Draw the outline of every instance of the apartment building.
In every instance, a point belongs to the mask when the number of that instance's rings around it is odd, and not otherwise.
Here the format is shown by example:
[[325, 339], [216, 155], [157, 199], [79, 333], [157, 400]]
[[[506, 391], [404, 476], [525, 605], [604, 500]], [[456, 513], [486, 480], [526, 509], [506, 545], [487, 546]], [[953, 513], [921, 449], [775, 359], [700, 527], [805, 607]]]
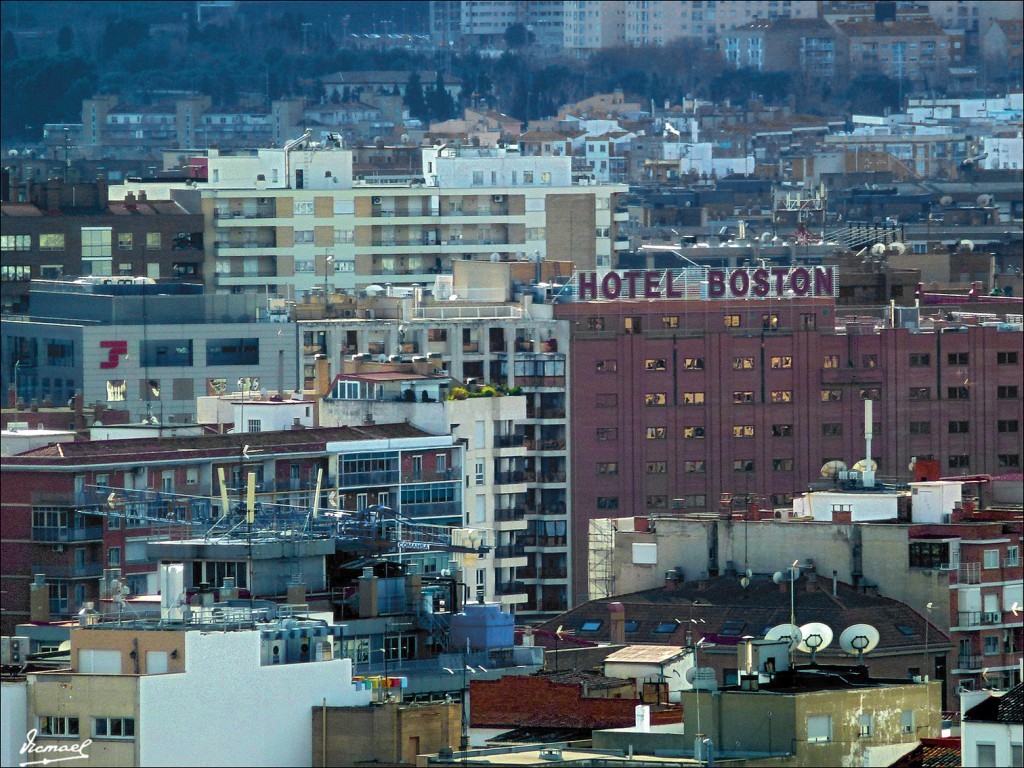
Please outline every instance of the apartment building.
[[[360, 366], [376, 360], [424, 358], [428, 368], [456, 381], [503, 387], [522, 394], [494, 400], [498, 413], [470, 418], [462, 413], [477, 408], [474, 398], [450, 405], [449, 419], [454, 433], [469, 439], [467, 451], [478, 452], [467, 466], [467, 513], [473, 527], [482, 502], [485, 522], [492, 513], [500, 551], [495, 550], [495, 599], [515, 605], [518, 614], [564, 611], [571, 603], [569, 561], [572, 477], [569, 470], [568, 325], [552, 319], [550, 305], [459, 302], [407, 303], [407, 310], [391, 319], [300, 320], [303, 374], [310, 386], [314, 382], [317, 355], [326, 355], [333, 370], [347, 371], [355, 354]], [[330, 419], [340, 404], [326, 401], [324, 413]], [[507, 409], [519, 408], [525, 401], [525, 414], [512, 416]], [[417, 409], [424, 409], [421, 395], [416, 392]], [[493, 438], [494, 449], [489, 462], [487, 452]], [[485, 591], [491, 587], [491, 576], [486, 574]], [[501, 302], [501, 295], [483, 300]], [[525, 603], [513, 596], [527, 594]], [[517, 265], [485, 265], [500, 268]]]
[[904, 79], [927, 85], [938, 85], [945, 82], [953, 57], [949, 36], [931, 18], [912, 21], [885, 21], [839, 22], [834, 25], [843, 54], [849, 65], [850, 78], [867, 73], [879, 73], [894, 79]]
[[626, 45], [662, 45], [681, 38], [697, 38], [711, 43], [726, 31], [748, 24], [757, 19], [772, 21], [785, 18], [810, 19], [818, 17], [818, 3], [805, 0], [795, 0], [791, 2], [761, 2], [737, 0], [667, 3], [642, 0], [624, 3], [624, 34]]
[[524, 157], [514, 148], [431, 147], [422, 150], [422, 166], [404, 178], [395, 175], [387, 185], [353, 182], [351, 151], [302, 141], [284, 150], [260, 150], [250, 155], [223, 155], [211, 151], [209, 189], [203, 190], [203, 209], [207, 218], [206, 255], [210, 290], [275, 294], [297, 299], [316, 290], [350, 290], [378, 284], [432, 284], [436, 276], [450, 274], [455, 261], [574, 261], [583, 268], [611, 267], [613, 254], [629, 246], [618, 234], [618, 227], [627, 215], [616, 212], [617, 200], [627, 187], [574, 178], [570, 157]]
[[738, 68], [747, 67], [763, 71], [798, 70], [810, 79], [831, 79], [844, 70], [836, 43], [836, 33], [833, 27], [823, 20], [815, 18], [759, 20], [731, 29], [719, 37], [719, 45], [727, 61]]
[[564, 28], [563, 47], [566, 53], [580, 58], [584, 58], [595, 51], [624, 45], [626, 41], [625, 30], [625, 18], [627, 2], [623, 0], [568, 0], [563, 4], [564, 10], [563, 22]]
[[[254, 500], [270, 515], [286, 520], [290, 514], [301, 528], [311, 507], [318, 476], [327, 499], [323, 509], [361, 510], [372, 504], [387, 505], [418, 522], [447, 526], [462, 525], [462, 447], [449, 436], [433, 436], [405, 424], [270, 431], [248, 429], [234, 434], [59, 443], [4, 459], [2, 470], [5, 535], [3, 543], [3, 633], [10, 634], [14, 624], [29, 618], [30, 583], [36, 574], [44, 574], [49, 597], [48, 618], [65, 618], [99, 598], [103, 569], [119, 567], [132, 594], [152, 594], [158, 590], [155, 567], [146, 549], [154, 542], [180, 538], [191, 520], [201, 524], [221, 516], [221, 469], [229, 504], [242, 503], [250, 473], [255, 476]], [[259, 595], [285, 595], [290, 582], [290, 560], [273, 547], [267, 552], [247, 550], [244, 540], [240, 547], [213, 546], [194, 558], [184, 584], [191, 589], [204, 581], [219, 587], [225, 577], [233, 578], [237, 587]], [[318, 568], [306, 568], [309, 591], [322, 593], [328, 577], [320, 551]], [[253, 558], [264, 559], [255, 582], [249, 571]], [[372, 495], [367, 494], [366, 479], [372, 473], [380, 474]], [[249, 422], [243, 405], [240, 420]]]
[[[602, 280], [577, 279], [577, 296], [592, 299], [591, 287], [604, 299], [554, 305], [555, 317], [570, 324], [573, 467], [574, 595], [586, 594], [585, 539], [589, 518], [675, 508], [703, 509], [726, 493], [760, 495], [780, 506], [806, 487], [830, 459], [854, 462], [863, 456], [863, 399], [875, 400], [872, 452], [884, 476], [903, 477], [913, 457], [935, 459], [948, 474], [1017, 472], [1021, 461], [1024, 405], [1018, 380], [1022, 329], [1019, 318], [982, 324], [965, 317], [899, 326], [837, 317], [833, 297], [733, 301], [641, 299], [640, 295], [663, 295], [667, 285], [661, 272], [639, 271], [616, 280], [613, 272]], [[743, 287], [742, 270], [710, 271], [712, 283], [740, 273], [735, 286]], [[681, 278], [666, 289], [686, 296]]]
[[0, 295], [4, 312], [27, 312], [31, 279], [58, 280], [74, 276], [144, 276], [154, 279], [176, 279], [200, 283], [203, 278], [203, 216], [185, 199], [148, 200], [145, 193], [127, 195], [123, 201], [107, 201], [107, 183], [66, 184], [55, 177], [42, 184], [26, 183], [23, 194], [15, 192], [14, 199], [23, 198], [22, 202], [5, 201], [0, 206], [0, 229], [2, 240]]

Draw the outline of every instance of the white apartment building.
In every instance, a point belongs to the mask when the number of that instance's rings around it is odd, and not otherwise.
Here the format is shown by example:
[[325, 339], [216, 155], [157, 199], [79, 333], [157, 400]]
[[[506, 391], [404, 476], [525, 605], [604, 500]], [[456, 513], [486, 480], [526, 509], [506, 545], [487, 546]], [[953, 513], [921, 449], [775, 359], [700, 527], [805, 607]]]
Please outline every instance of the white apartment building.
[[629, 247], [618, 235], [618, 227], [628, 216], [616, 211], [618, 196], [628, 191], [625, 185], [598, 184], [590, 175], [574, 177], [570, 158], [523, 157], [516, 147], [490, 148], [431, 147], [423, 150], [422, 174], [394, 183], [372, 185], [352, 182], [352, 152], [331, 142], [317, 143], [306, 139], [281, 149], [226, 156], [213, 151], [209, 158], [209, 187], [203, 190], [208, 291], [253, 292], [295, 300], [316, 291], [352, 290], [375, 284], [432, 284], [436, 275], [451, 274], [453, 261], [574, 261], [581, 270], [611, 267], [614, 252]]
[[399, 403], [392, 397], [370, 405], [356, 387], [350, 391], [355, 404], [343, 403], [339, 397], [323, 401], [322, 423], [364, 423], [367, 413], [375, 420], [392, 420], [406, 407], [409, 420], [430, 431], [450, 429], [453, 435], [466, 441], [464, 507], [467, 527], [494, 529], [496, 546], [490, 562], [466, 563], [467, 581], [508, 608], [515, 604], [517, 614], [548, 614], [566, 610], [572, 603], [569, 564], [571, 497], [567, 347], [569, 323], [552, 319], [551, 305], [482, 304], [458, 301], [410, 306], [400, 318], [299, 321], [306, 385], [312, 385], [317, 355], [326, 355], [333, 371], [348, 370], [354, 362], [387, 361], [394, 355], [407, 361], [421, 359], [450, 379], [521, 388], [521, 395], [444, 403], [444, 416], [439, 418], [431, 402]]
[[747, 24], [756, 19], [801, 18], [817, 18], [819, 4], [813, 0], [795, 0], [788, 2], [773, 0], [721, 0], [717, 1], [697, 0], [693, 2], [661, 2], [657, 0], [635, 0], [624, 3], [623, 24], [624, 42], [629, 45], [662, 45], [681, 38], [697, 38], [712, 42], [724, 31]]

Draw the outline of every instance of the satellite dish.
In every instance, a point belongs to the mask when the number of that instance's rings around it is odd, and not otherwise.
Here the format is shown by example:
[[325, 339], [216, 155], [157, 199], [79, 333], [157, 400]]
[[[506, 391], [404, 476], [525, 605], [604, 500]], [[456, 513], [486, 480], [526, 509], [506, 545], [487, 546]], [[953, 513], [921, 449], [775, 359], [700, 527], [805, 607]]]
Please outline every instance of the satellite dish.
[[790, 651], [796, 649], [803, 640], [801, 628], [792, 624], [780, 624], [770, 629], [765, 635], [765, 639], [771, 641], [779, 641], [784, 640], [788, 642]]
[[740, 579], [740, 583], [741, 587], [746, 588], [749, 586], [751, 580], [748, 576], [744, 576]]
[[847, 469], [847, 465], [842, 460], [831, 460], [822, 466], [820, 472], [822, 478], [830, 478]]
[[746, 578], [750, 579], [753, 575], [753, 571], [749, 568], [745, 570], [745, 574]]
[[906, 247], [903, 243], [899, 242], [894, 242], [889, 245], [889, 250], [894, 253], [901, 255], [906, 251]]
[[981, 207], [985, 207], [989, 205], [992, 201], [992, 196], [988, 194], [982, 194], [977, 197], [976, 202], [977, 206]]
[[784, 574], [780, 571], [776, 571], [773, 575], [772, 579], [775, 584], [781, 584], [784, 579]]
[[759, 240], [763, 243], [767, 243], [771, 240], [772, 236], [771, 232], [767, 232], [762, 233]]
[[939, 202], [941, 206], [947, 207], [953, 204], [953, 199], [950, 195], [945, 195], [941, 197]]
[[854, 655], [858, 657], [858, 663], [862, 663], [863, 654], [871, 652], [878, 644], [880, 638], [878, 630], [873, 626], [866, 624], [855, 624], [843, 631], [840, 637], [840, 646], [848, 655]]
[[870, 252], [872, 255], [879, 256], [884, 255], [886, 248], [884, 244], [880, 243], [876, 243], [871, 247]]
[[815, 653], [829, 646], [833, 640], [834, 635], [832, 629], [826, 624], [819, 622], [812, 622], [804, 625], [800, 628], [803, 636], [802, 641], [798, 644], [797, 649], [803, 653], [807, 653], [811, 655], [812, 664], [814, 661]]
[[[854, 463], [853, 470], [862, 473], [867, 470], [867, 465], [864, 459]], [[873, 472], [877, 470], [878, 466], [877, 462], [873, 458], [870, 462], [870, 470]]]
[[685, 677], [686, 682], [692, 685], [696, 678], [697, 667], [691, 667], [686, 670]]
[[911, 460], [908, 465], [908, 470], [912, 472], [913, 472], [916, 466], [917, 460], [916, 456], [915, 456], [911, 458]]
[[69, 640], [61, 642], [58, 647], [58, 651], [63, 652], [70, 652], [71, 648], [71, 644]]
[[960, 241], [959, 248], [961, 250], [970, 251], [974, 251], [974, 242], [965, 239]]

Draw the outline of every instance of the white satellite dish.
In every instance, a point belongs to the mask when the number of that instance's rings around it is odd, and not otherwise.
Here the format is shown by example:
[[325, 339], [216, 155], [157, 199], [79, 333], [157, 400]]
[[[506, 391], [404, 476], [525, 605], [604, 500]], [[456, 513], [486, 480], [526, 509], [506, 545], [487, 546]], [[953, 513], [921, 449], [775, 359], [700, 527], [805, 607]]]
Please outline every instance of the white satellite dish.
[[858, 656], [858, 663], [862, 664], [863, 655], [872, 651], [878, 644], [880, 638], [878, 630], [869, 624], [856, 624], [849, 627], [841, 633], [839, 643], [843, 651], [850, 655]]
[[741, 587], [746, 588], [750, 585], [751, 580], [748, 576], [743, 576], [740, 580]]
[[[863, 473], [867, 468], [866, 461], [862, 459], [857, 462], [853, 465], [853, 470], [859, 472]], [[870, 463], [871, 464], [870, 468], [872, 472], [876, 471], [878, 468], [878, 464], [873, 458]]]
[[980, 207], [985, 207], [991, 204], [992, 200], [992, 196], [988, 194], [981, 194], [976, 199], [976, 204]]
[[790, 650], [796, 649], [803, 640], [801, 628], [793, 624], [781, 624], [771, 628], [765, 635], [765, 639], [771, 641], [779, 641], [784, 640], [788, 642]]
[[959, 248], [960, 250], [969, 251], [974, 251], [974, 242], [965, 239], [960, 241]]
[[763, 232], [760, 237], [760, 241], [763, 243], [768, 243], [772, 238], [772, 232]]
[[945, 195], [941, 197], [939, 202], [942, 207], [947, 207], [953, 204], [953, 199], [950, 195]]
[[876, 243], [870, 248], [870, 252], [872, 255], [879, 256], [884, 255], [886, 248], [884, 244], [880, 243]]
[[916, 456], [915, 456], [913, 457], [912, 457], [908, 465], [908, 470], [912, 472], [914, 471], [916, 466], [917, 460]]
[[826, 624], [819, 622], [812, 622], [804, 625], [800, 628], [803, 636], [802, 641], [798, 644], [797, 649], [803, 653], [807, 653], [811, 655], [811, 662], [815, 663], [815, 655], [817, 651], [822, 650], [830, 645], [833, 640], [834, 636], [832, 629]]
[[753, 572], [751, 569], [747, 568], [744, 575], [747, 577], [745, 578], [751, 579], [753, 576]]
[[822, 478], [830, 478], [847, 469], [847, 465], [842, 460], [831, 460], [822, 466], [820, 472]]
[[784, 578], [784, 574], [780, 571], [776, 571], [773, 575], [772, 579], [775, 584], [781, 584]]
[[906, 247], [903, 243], [899, 242], [894, 242], [889, 245], [889, 251], [901, 255], [906, 252]]

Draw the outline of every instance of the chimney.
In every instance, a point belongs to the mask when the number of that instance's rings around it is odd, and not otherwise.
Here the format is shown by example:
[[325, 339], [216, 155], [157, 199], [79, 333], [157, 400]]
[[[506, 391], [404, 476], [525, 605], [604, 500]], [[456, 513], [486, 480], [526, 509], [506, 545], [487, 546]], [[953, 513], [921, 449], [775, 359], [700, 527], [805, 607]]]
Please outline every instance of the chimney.
[[287, 588], [287, 603], [294, 605], [299, 605], [306, 604], [306, 585], [303, 583], [301, 574], [293, 574], [290, 582]]
[[12, 385], [8, 385], [7, 396], [7, 408], [16, 408], [17, 404], [17, 395], [16, 388]]
[[378, 616], [378, 594], [379, 584], [372, 567], [365, 567], [359, 580], [358, 589], [359, 611], [360, 618], [371, 618]]
[[140, 190], [138, 194], [138, 203], [147, 203], [147, 194], [145, 190]]
[[524, 647], [534, 647], [534, 632], [532, 626], [527, 626], [524, 631], [522, 638], [521, 645]]
[[49, 590], [44, 574], [34, 574], [34, 580], [30, 586], [30, 621], [33, 623], [49, 623], [51, 618], [50, 613]]
[[608, 605], [609, 616], [610, 620], [610, 643], [613, 645], [620, 645], [625, 644], [625, 628], [624, 605], [619, 602], [613, 602]]
[[231, 577], [225, 577], [220, 592], [220, 601], [227, 601], [237, 599], [238, 595], [235, 578]]
[[124, 202], [126, 207], [133, 210], [136, 206], [136, 197], [134, 193], [130, 191], [125, 194]]
[[748, 506], [748, 520], [753, 521], [761, 521], [761, 508], [759, 503], [755, 502], [751, 502]]
[[330, 365], [327, 356], [323, 354], [317, 354], [315, 357], [315, 370], [314, 387], [316, 394], [320, 397], [324, 397], [329, 393], [331, 384], [330, 377]]

